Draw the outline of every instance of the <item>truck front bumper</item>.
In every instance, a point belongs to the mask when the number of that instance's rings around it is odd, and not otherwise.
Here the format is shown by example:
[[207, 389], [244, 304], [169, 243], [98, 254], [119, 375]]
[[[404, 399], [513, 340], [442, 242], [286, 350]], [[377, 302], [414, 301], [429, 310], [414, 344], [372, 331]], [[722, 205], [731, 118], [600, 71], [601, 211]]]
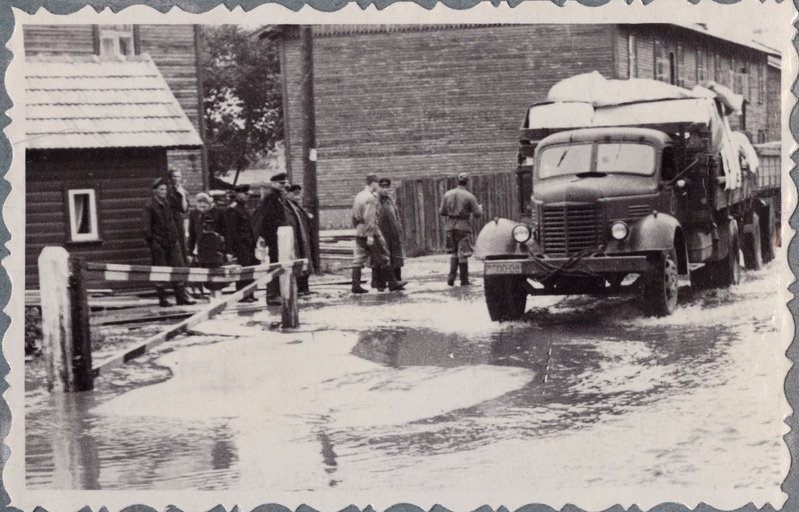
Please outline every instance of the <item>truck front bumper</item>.
[[521, 275], [534, 279], [540, 279], [548, 277], [555, 271], [562, 276], [584, 277], [588, 274], [599, 275], [627, 273], [643, 273], [651, 267], [645, 255], [636, 255], [632, 256], [617, 256], [587, 257], [574, 261], [570, 258], [550, 258], [540, 259], [536, 258], [489, 260], [484, 261], [484, 275]]

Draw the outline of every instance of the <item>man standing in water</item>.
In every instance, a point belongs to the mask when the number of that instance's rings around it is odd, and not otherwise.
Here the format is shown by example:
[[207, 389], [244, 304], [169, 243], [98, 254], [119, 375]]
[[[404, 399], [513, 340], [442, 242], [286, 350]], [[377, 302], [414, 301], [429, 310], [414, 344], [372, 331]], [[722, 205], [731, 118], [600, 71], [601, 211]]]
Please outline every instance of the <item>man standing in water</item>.
[[352, 212], [352, 221], [356, 231], [352, 273], [352, 293], [358, 294], [369, 293], [361, 285], [362, 268], [370, 263], [372, 267], [378, 269], [379, 274], [387, 276], [389, 290], [393, 291], [402, 290], [408, 282], [397, 280], [390, 267], [389, 254], [383, 237], [377, 225], [377, 199], [378, 179], [376, 175], [371, 173], [366, 176], [366, 185], [355, 197]]
[[450, 256], [450, 269], [447, 282], [448, 286], [453, 286], [455, 281], [458, 270], [460, 270], [460, 282], [461, 286], [469, 285], [468, 259], [473, 253], [473, 236], [471, 222], [473, 217], [482, 217], [482, 206], [478, 204], [474, 195], [466, 189], [469, 178], [468, 173], [459, 173], [458, 178], [458, 186], [448, 191], [444, 194], [439, 213], [445, 218], [444, 222], [446, 235], [446, 249]]

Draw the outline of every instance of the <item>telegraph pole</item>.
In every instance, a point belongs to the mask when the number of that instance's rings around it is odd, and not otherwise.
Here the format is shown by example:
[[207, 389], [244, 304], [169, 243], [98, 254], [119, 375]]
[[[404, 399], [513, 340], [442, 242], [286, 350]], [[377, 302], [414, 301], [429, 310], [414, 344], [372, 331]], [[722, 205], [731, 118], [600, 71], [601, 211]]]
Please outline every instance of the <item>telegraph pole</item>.
[[313, 262], [316, 269], [319, 269], [318, 247], [319, 235], [319, 206], [316, 163], [317, 161], [314, 90], [313, 57], [313, 40], [312, 27], [308, 25], [300, 26], [301, 60], [302, 64], [301, 71], [301, 89], [303, 120], [303, 202], [311, 216], [312, 243], [316, 244], [316, 261]]

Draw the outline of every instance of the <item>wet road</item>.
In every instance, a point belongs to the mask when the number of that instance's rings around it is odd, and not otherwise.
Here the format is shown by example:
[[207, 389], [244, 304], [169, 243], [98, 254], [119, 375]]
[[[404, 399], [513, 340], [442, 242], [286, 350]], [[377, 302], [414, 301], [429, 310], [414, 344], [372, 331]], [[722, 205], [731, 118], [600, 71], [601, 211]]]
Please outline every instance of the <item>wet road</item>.
[[784, 319], [775, 263], [758, 272], [745, 272], [742, 284], [732, 289], [695, 293], [683, 286], [679, 311], [670, 318], [644, 318], [634, 298], [550, 297], [530, 299], [525, 322], [490, 323], [479, 286], [448, 288], [437, 273], [437, 258], [429, 266], [419, 262], [407, 293], [354, 297], [332, 288], [301, 304], [301, 329], [290, 334], [272, 330], [280, 312], [246, 308], [199, 326], [195, 335], [183, 337], [97, 380], [96, 391], [56, 400], [36, 384], [37, 364], [29, 365], [26, 399], [26, 485], [33, 489], [123, 489], [270, 490], [269, 501], [345, 505], [351, 503], [441, 503], [452, 508], [475, 508], [483, 504], [514, 506], [540, 501], [557, 507], [569, 501], [585, 508], [678, 501], [691, 506], [702, 500], [720, 508], [770, 502], [778, 508], [784, 498], [779, 489], [790, 462], [781, 437], [787, 430], [782, 420], [789, 410], [781, 392], [793, 323]]

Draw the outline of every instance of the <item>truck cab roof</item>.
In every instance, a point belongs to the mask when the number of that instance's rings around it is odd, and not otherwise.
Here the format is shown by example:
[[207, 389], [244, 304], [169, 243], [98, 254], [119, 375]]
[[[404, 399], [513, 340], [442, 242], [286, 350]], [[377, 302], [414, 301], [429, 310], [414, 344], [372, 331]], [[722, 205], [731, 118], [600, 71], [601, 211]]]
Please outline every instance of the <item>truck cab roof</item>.
[[605, 128], [588, 128], [564, 131], [555, 133], [544, 138], [537, 146], [541, 148], [552, 145], [576, 142], [593, 142], [597, 141], [612, 142], [643, 142], [661, 148], [671, 144], [670, 136], [660, 131], [648, 128], [628, 127], [607, 127]]

